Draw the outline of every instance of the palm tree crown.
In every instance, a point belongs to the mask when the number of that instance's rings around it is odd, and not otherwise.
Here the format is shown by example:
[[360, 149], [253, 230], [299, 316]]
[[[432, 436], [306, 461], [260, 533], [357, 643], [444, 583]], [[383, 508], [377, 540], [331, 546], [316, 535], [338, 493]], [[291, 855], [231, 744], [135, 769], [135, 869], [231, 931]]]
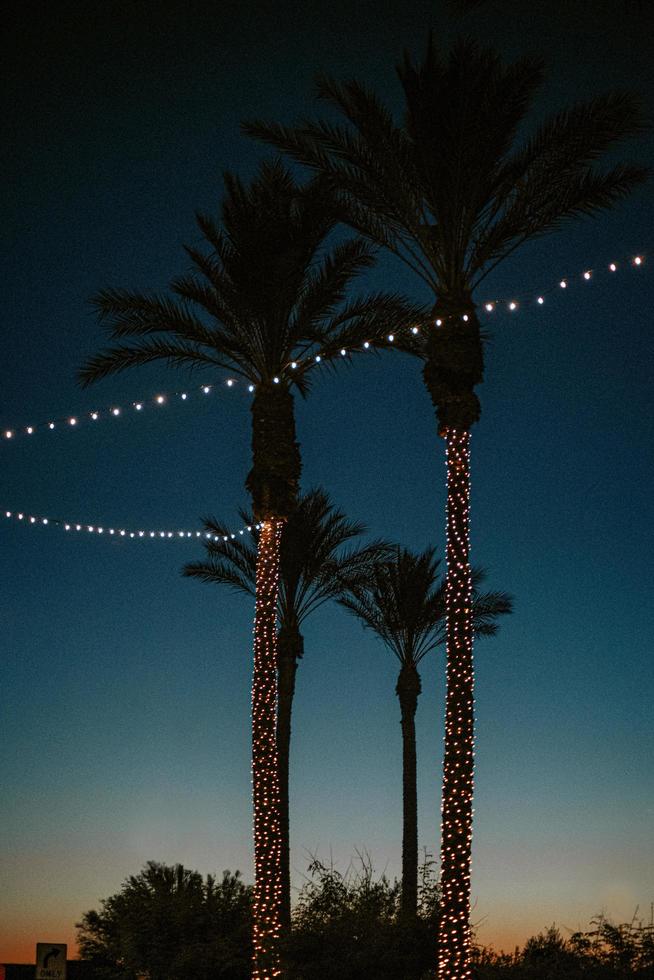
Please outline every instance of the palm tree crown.
[[[300, 495], [286, 523], [280, 547], [280, 573], [278, 599], [278, 619], [280, 630], [301, 627], [308, 616], [329, 600], [340, 598], [349, 590], [360, 589], [369, 583], [371, 574], [381, 559], [389, 553], [390, 545], [378, 539], [362, 546], [346, 547], [367, 532], [364, 522], [350, 520], [333, 503], [325, 490], [317, 488]], [[214, 538], [204, 541], [207, 558], [184, 565], [183, 575], [230, 587], [252, 597], [255, 592], [257, 530], [251, 513], [242, 509], [238, 514], [247, 525], [253, 527], [251, 538], [232, 535], [227, 527], [212, 517], [205, 520], [204, 525]]]
[[347, 289], [356, 275], [373, 263], [373, 249], [359, 237], [325, 248], [325, 240], [338, 222], [333, 196], [324, 179], [318, 177], [301, 187], [279, 161], [263, 163], [256, 178], [248, 186], [227, 172], [220, 227], [207, 215], [198, 215], [198, 224], [210, 251], [186, 246], [193, 270], [171, 281], [171, 294], [159, 295], [120, 289], [103, 289], [93, 300], [101, 321], [107, 325], [114, 345], [89, 359], [78, 375], [84, 385], [130, 367], [162, 359], [173, 366], [224, 369], [253, 387], [253, 468], [248, 479], [257, 520], [272, 514], [284, 516], [292, 509], [300, 475], [300, 458], [295, 436], [291, 390], [308, 393], [313, 369], [326, 364], [368, 336], [395, 329], [421, 316], [419, 308], [394, 294], [378, 293], [359, 299], [346, 299]]
[[395, 346], [402, 345], [428, 362], [425, 378], [443, 427], [467, 428], [479, 417], [479, 404], [472, 388], [482, 380], [483, 368], [480, 333], [472, 302], [473, 290], [496, 265], [526, 241], [558, 229], [566, 220], [603, 211], [628, 193], [649, 174], [645, 168], [621, 163], [600, 171], [595, 164], [619, 142], [642, 131], [645, 122], [637, 99], [629, 93], [613, 93], [566, 109], [543, 122], [530, 137], [517, 146], [517, 137], [545, 75], [542, 61], [530, 58], [505, 66], [494, 52], [482, 49], [472, 40], [461, 40], [444, 61], [431, 37], [422, 64], [416, 66], [406, 54], [398, 70], [405, 101], [405, 121], [399, 125], [373, 92], [355, 80], [344, 83], [322, 76], [318, 82], [318, 97], [336, 110], [344, 122], [312, 121], [295, 128], [259, 122], [245, 124], [245, 132], [273, 144], [329, 180], [338, 195], [343, 220], [374, 242], [388, 249], [415, 272], [432, 293], [441, 329], [397, 338]]

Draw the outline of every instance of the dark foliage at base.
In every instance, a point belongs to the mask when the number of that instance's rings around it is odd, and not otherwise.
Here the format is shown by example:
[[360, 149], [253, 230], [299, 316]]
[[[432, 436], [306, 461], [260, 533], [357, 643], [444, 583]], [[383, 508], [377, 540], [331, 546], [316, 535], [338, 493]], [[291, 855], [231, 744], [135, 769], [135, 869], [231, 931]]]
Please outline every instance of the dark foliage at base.
[[238, 874], [224, 872], [222, 880], [190, 871], [181, 865], [169, 866], [149, 861], [141, 872], [125, 881], [120, 892], [102, 901], [100, 911], [87, 911], [78, 925], [80, 956], [92, 964], [96, 980], [133, 980], [144, 975], [153, 980], [249, 980], [251, 968], [251, 889], [243, 884]]
[[357, 871], [345, 876], [314, 859], [309, 869], [311, 879], [302, 890], [293, 915], [293, 932], [287, 947], [288, 980], [420, 980], [434, 962], [438, 894], [431, 862], [426, 862], [421, 869], [418, 916], [414, 921], [403, 921], [400, 912], [400, 885], [382, 876], [376, 881], [370, 860], [359, 856]]
[[626, 977], [641, 980], [654, 980], [654, 925], [635, 921], [615, 926], [601, 916], [591, 922], [591, 930], [573, 934], [566, 940], [553, 925], [544, 933], [529, 939], [522, 950], [517, 950], [512, 954], [497, 953], [481, 948], [475, 950], [475, 967], [478, 980], [570, 980], [621, 980]]
[[[70, 977], [97, 980], [249, 980], [251, 972], [251, 889], [243, 884], [238, 873], [225, 872], [221, 881], [178, 866], [171, 867], [151, 862], [137, 875], [127, 879], [120, 892], [102, 902], [100, 910], [87, 912], [79, 925], [80, 954], [85, 965]], [[345, 875], [315, 859], [294, 910], [292, 932], [284, 947], [285, 980], [434, 980], [439, 893], [433, 862], [426, 860], [420, 870], [418, 914], [413, 922], [402, 918], [400, 902], [401, 886], [383, 876], [376, 878], [369, 857], [360, 855]], [[553, 926], [510, 955], [475, 946], [473, 962], [476, 980], [654, 980], [654, 924], [636, 921], [616, 926], [601, 916], [592, 922], [589, 930], [565, 937]], [[6, 980], [34, 977], [34, 967], [12, 967]]]

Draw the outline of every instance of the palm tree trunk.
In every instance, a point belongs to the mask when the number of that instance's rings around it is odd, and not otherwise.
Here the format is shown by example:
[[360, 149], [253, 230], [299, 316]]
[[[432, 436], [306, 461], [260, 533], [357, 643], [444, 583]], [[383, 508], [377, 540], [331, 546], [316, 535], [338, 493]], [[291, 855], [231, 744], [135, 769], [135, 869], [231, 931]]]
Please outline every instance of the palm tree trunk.
[[281, 883], [281, 920], [284, 933], [290, 929], [291, 919], [290, 859], [289, 797], [289, 769], [292, 709], [295, 687], [295, 681], [298, 659], [303, 655], [303, 637], [296, 628], [280, 630], [278, 637], [278, 693], [277, 738], [280, 808]]
[[404, 663], [397, 680], [396, 690], [400, 703], [403, 746], [403, 820], [401, 916], [406, 921], [414, 920], [417, 914], [418, 867], [418, 841], [415, 718], [418, 697], [421, 691], [420, 677], [414, 664]]
[[255, 619], [254, 626], [254, 663], [252, 689], [252, 765], [255, 880], [253, 903], [253, 980], [268, 980], [280, 976], [278, 947], [281, 928], [280, 822], [278, 768], [276, 735], [277, 683], [277, 632], [276, 627], [280, 542], [284, 522], [280, 519], [268, 519], [261, 525], [257, 554]]
[[276, 731], [278, 706], [277, 665], [277, 604], [281, 533], [286, 519], [296, 503], [301, 467], [299, 448], [296, 440], [293, 397], [286, 384], [272, 381], [259, 384], [252, 402], [252, 467], [245, 483], [251, 494], [255, 519], [261, 523], [257, 555], [255, 624], [254, 629], [254, 666], [252, 700], [252, 762], [254, 829], [255, 881], [253, 904], [253, 980], [269, 980], [281, 976], [279, 944], [282, 928], [282, 859], [281, 855], [279, 773]]
[[447, 428], [446, 432], [447, 446], [447, 586], [446, 590], [447, 682], [442, 808], [441, 874], [442, 900], [439, 927], [439, 980], [467, 980], [471, 977], [470, 960], [470, 872], [472, 825], [474, 707], [473, 697], [472, 624], [472, 580], [469, 559], [469, 537], [470, 433], [468, 429]]

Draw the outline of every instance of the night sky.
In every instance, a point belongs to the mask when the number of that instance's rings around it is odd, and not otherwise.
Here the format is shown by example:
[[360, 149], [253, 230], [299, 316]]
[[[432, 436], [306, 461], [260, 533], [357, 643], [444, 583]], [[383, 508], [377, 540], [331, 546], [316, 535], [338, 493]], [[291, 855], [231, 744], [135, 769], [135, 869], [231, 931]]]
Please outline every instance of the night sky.
[[[637, 89], [654, 115], [653, 13], [622, 2], [489, 2], [483, 12], [459, 18], [428, 0], [333, 2], [65, 2], [13, 4], [14, 26], [5, 41], [1, 413], [2, 432], [77, 414], [81, 423], [2, 441], [1, 515], [10, 510], [117, 528], [196, 529], [209, 513], [237, 527], [249, 459], [249, 396], [217, 374], [189, 377], [158, 365], [79, 390], [75, 371], [104, 341], [87, 300], [101, 286], [160, 287], [188, 267], [181, 243], [199, 243], [194, 210], [216, 211], [225, 167], [248, 177], [267, 151], [239, 135], [239, 120], [256, 117], [292, 121], [312, 111], [312, 80], [318, 70], [367, 80], [396, 109], [401, 104], [393, 67], [405, 45], [420, 55], [430, 26], [445, 41], [463, 31], [495, 45], [510, 59], [531, 52], [547, 56], [550, 77], [532, 117], [611, 88]], [[527, 247], [487, 280], [477, 298], [520, 299], [520, 311], [490, 316], [482, 420], [473, 433], [472, 547], [492, 586], [512, 592], [516, 609], [497, 637], [476, 646], [477, 758], [472, 892], [479, 940], [507, 948], [553, 922], [575, 929], [601, 910], [622, 921], [654, 899], [652, 580], [653, 525], [652, 316], [654, 289], [654, 180], [613, 212]], [[150, 859], [183, 863], [204, 873], [238, 868], [251, 881], [250, 742], [251, 602], [179, 575], [182, 564], [204, 553], [193, 540], [119, 540], [6, 520], [1, 517], [2, 724], [0, 961], [32, 960], [35, 941], [74, 941], [74, 923]], [[357, 849], [368, 851], [378, 872], [399, 875], [401, 834], [401, 747], [395, 659], [347, 613], [327, 606], [306, 627], [306, 654], [298, 673], [291, 769], [292, 863], [298, 888], [313, 854], [345, 870]], [[305, 489], [322, 483], [349, 516], [366, 521], [370, 531], [417, 549], [444, 543], [444, 454], [417, 361], [391, 354], [359, 356], [343, 373], [322, 377], [297, 413]], [[437, 856], [445, 666], [441, 653], [425, 660], [417, 720], [420, 845]], [[426, 301], [420, 285], [386, 259], [359, 289], [384, 284]], [[651, 162], [652, 136], [620, 150], [622, 158]], [[123, 416], [90, 423], [83, 414], [122, 405]], [[156, 408], [153, 395], [183, 390], [195, 394]], [[150, 402], [140, 416], [128, 407], [141, 396]], [[217, 383], [211, 396], [196, 394], [203, 381]], [[640, 270], [629, 263], [636, 253], [647, 257]], [[551, 288], [542, 308], [533, 299]]]

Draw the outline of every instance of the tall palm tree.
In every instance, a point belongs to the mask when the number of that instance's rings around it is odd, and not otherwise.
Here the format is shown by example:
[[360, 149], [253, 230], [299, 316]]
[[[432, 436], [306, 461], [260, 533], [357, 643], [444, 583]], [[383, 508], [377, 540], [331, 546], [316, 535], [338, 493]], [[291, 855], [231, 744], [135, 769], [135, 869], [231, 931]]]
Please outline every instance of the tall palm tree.
[[[398, 547], [394, 555], [379, 561], [363, 587], [358, 584], [338, 601], [353, 613], [384, 642], [401, 664], [395, 689], [400, 703], [403, 752], [403, 816], [401, 912], [406, 919], [415, 919], [417, 912], [418, 870], [418, 842], [415, 715], [422, 684], [417, 666], [431, 650], [445, 643], [445, 584], [438, 576], [439, 561], [435, 558], [435, 550], [430, 547], [417, 554], [405, 548]], [[492, 636], [498, 631], [497, 618], [512, 611], [512, 598], [504, 592], [479, 592], [479, 586], [486, 576], [482, 569], [473, 569], [473, 628], [476, 636]]]
[[474, 298], [476, 287], [498, 264], [527, 241], [556, 230], [572, 218], [599, 213], [626, 195], [648, 175], [643, 168], [620, 163], [599, 171], [594, 165], [621, 141], [641, 131], [644, 121], [637, 99], [626, 93], [609, 94], [568, 108], [550, 118], [519, 144], [516, 140], [545, 74], [541, 60], [525, 59], [505, 66], [497, 55], [469, 40], [458, 41], [447, 59], [442, 59], [431, 36], [422, 64], [414, 64], [407, 54], [398, 69], [405, 102], [403, 123], [398, 123], [373, 92], [356, 81], [341, 83], [325, 76], [318, 81], [318, 94], [344, 121], [308, 122], [296, 128], [258, 122], [245, 125], [245, 131], [276, 146], [327, 178], [339, 196], [343, 219], [374, 242], [385, 247], [414, 272], [433, 297], [432, 328], [420, 334], [409, 334], [403, 345], [423, 360], [423, 378], [435, 407], [439, 432], [446, 440], [447, 480], [447, 693], [442, 812], [441, 867], [443, 910], [439, 928], [439, 980], [467, 980], [470, 976], [470, 863], [472, 830], [473, 736], [472, 587], [469, 551], [470, 429], [481, 413], [475, 388], [483, 379], [482, 333]]
[[194, 270], [171, 283], [171, 294], [155, 295], [105, 288], [95, 298], [96, 310], [116, 343], [89, 360], [79, 374], [84, 385], [121, 370], [162, 359], [174, 367], [223, 368], [249, 385], [252, 391], [252, 467], [247, 478], [254, 518], [260, 525], [257, 550], [252, 699], [252, 762], [255, 860], [253, 977], [259, 980], [279, 975], [278, 941], [282, 890], [276, 745], [277, 657], [276, 619], [280, 539], [284, 524], [295, 507], [301, 467], [299, 446], [296, 440], [293, 389], [306, 396], [316, 363], [328, 364], [358, 337], [394, 328], [420, 311], [393, 294], [379, 294], [360, 300], [346, 300], [346, 291], [354, 276], [372, 263], [371, 247], [358, 237], [326, 248], [325, 240], [336, 225], [332, 195], [320, 177], [300, 187], [280, 161], [265, 163], [249, 186], [227, 173], [219, 227], [207, 216], [198, 216], [198, 224], [210, 250], [186, 249]]
[[[289, 926], [291, 917], [290, 878], [289, 766], [292, 712], [297, 666], [304, 653], [303, 624], [307, 618], [328, 600], [342, 598], [349, 590], [366, 588], [375, 565], [389, 552], [389, 546], [379, 540], [361, 546], [347, 547], [368, 530], [363, 523], [349, 520], [334, 504], [323, 489], [317, 488], [299, 496], [296, 506], [288, 517], [280, 547], [277, 644], [278, 666], [277, 746], [279, 771], [282, 884], [282, 924]], [[253, 530], [253, 539], [230, 535], [226, 526], [209, 518], [204, 525], [213, 538], [205, 541], [206, 559], [189, 563], [184, 568], [184, 575], [220, 585], [226, 585], [246, 595], [255, 596], [257, 529]], [[247, 525], [254, 525], [252, 514], [242, 510], [241, 517]]]

